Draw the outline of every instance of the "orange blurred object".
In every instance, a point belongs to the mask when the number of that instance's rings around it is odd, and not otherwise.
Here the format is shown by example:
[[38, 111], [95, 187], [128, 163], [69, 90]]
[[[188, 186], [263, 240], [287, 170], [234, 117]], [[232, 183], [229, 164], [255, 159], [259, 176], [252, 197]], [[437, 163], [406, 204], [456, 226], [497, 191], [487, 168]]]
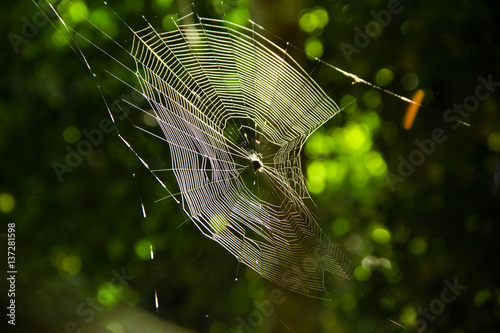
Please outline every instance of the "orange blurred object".
[[403, 127], [407, 130], [411, 129], [425, 94], [423, 90], [419, 89], [414, 95], [412, 99], [413, 103], [409, 105], [409, 106], [406, 112], [403, 122]]

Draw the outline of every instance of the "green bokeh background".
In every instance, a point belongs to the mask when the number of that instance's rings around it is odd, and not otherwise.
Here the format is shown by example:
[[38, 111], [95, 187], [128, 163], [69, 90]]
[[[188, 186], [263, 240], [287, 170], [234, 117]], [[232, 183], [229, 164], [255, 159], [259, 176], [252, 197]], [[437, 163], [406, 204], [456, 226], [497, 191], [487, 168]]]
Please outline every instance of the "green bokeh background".
[[[315, 204], [310, 205], [328, 236], [343, 240], [356, 267], [352, 282], [330, 285], [332, 301], [309, 298], [286, 291], [245, 268], [217, 244], [204, 238], [172, 200], [153, 203], [165, 194], [113, 132], [104, 135], [103, 140], [75, 169], [58, 180], [51, 163], [64, 162], [68, 147], [76, 149], [84, 130], [96, 129], [108, 115], [95, 81], [73, 50], [61, 40], [54, 27], [40, 19], [36, 5], [28, 2], [14, 4], [1, 12], [3, 44], [0, 56], [2, 86], [0, 104], [0, 201], [2, 276], [6, 275], [7, 223], [16, 222], [16, 327], [7, 327], [11, 332], [161, 332], [192, 331], [216, 333], [238, 328], [242, 321], [255, 323], [253, 332], [405, 332], [394, 320], [414, 332], [492, 332], [499, 328], [500, 311], [498, 243], [500, 215], [500, 125], [498, 88], [480, 104], [457, 130], [442, 118], [445, 111], [474, 94], [480, 76], [500, 82], [499, 5], [494, 1], [401, 1], [402, 11], [393, 15], [378, 35], [347, 60], [340, 48], [341, 42], [355, 46], [356, 31], [374, 19], [372, 11], [387, 10], [388, 0], [344, 1], [198, 1], [194, 2], [198, 15], [229, 19], [246, 25], [246, 17], [268, 29], [262, 33], [282, 47], [291, 42], [290, 51], [344, 110], [311, 137], [304, 148], [304, 167]], [[125, 1], [111, 5], [127, 23], [137, 28], [144, 26], [143, 14], [156, 28], [170, 29], [170, 16], [189, 9], [189, 1]], [[404, 130], [401, 125], [408, 104], [395, 97], [352, 82], [327, 66], [314, 61], [314, 56], [403, 96], [411, 97], [418, 88], [427, 93], [412, 130]], [[386, 177], [397, 173], [401, 158], [408, 160], [420, 141], [429, 139], [438, 127], [447, 137], [403, 182], [397, 182], [392, 189]], [[72, 2], [67, 9], [78, 27], [81, 13], [91, 16], [103, 30], [120, 35], [119, 24], [100, 1]], [[438, 304], [446, 283], [455, 279], [467, 288], [421, 329], [419, 309]], [[40, 22], [33, 35], [14, 48], [9, 39], [9, 32], [22, 37], [25, 22]], [[260, 309], [278, 289], [284, 293], [268, 316]], [[84, 44], [81, 49], [97, 61], [106, 59]], [[123, 285], [115, 276], [124, 270], [133, 278]], [[2, 277], [2, 305], [7, 305], [7, 283]], [[149, 243], [155, 245], [155, 260], [149, 259]], [[159, 297], [159, 312], [155, 312], [154, 289]], [[149, 216], [142, 218], [141, 201]], [[92, 309], [88, 299], [99, 299]], [[5, 314], [1, 324], [7, 326]]]

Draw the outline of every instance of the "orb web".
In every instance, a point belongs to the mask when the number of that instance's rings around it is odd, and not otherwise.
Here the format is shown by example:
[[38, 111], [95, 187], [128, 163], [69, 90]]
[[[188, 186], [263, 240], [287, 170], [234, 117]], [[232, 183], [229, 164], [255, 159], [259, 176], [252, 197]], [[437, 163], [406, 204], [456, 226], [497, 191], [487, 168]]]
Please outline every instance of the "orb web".
[[[142, 117], [150, 125], [152, 120], [157, 126], [143, 126], [139, 120], [133, 122], [134, 127], [168, 148], [170, 168], [155, 168], [150, 161], [152, 157], [137, 153], [134, 147], [134, 140], [118, 127], [119, 136], [166, 191], [165, 198], [173, 198], [205, 236], [218, 243], [241, 262], [274, 283], [303, 294], [319, 297], [325, 293], [325, 279], [328, 274], [345, 279], [351, 278], [352, 266], [337, 244], [331, 241], [320, 228], [316, 217], [305, 204], [310, 199], [301, 165], [301, 149], [310, 135], [340, 111], [337, 105], [299, 64], [283, 49], [259, 33], [254, 23], [248, 28], [223, 20], [203, 18], [191, 13], [192, 23], [186, 23], [185, 17], [178, 19], [174, 31], [160, 32], [146, 21], [143, 29], [135, 30], [122, 21], [129, 30], [131, 45], [121, 44], [93, 25], [118, 48], [120, 56], [79, 35], [118, 65], [103, 69], [105, 74], [124, 86], [132, 88], [141, 98], [122, 98], [131, 111], [127, 118]], [[118, 121], [111, 102], [107, 104], [111, 119]], [[78, 46], [90, 70], [94, 71]], [[175, 184], [163, 180], [174, 178]]]

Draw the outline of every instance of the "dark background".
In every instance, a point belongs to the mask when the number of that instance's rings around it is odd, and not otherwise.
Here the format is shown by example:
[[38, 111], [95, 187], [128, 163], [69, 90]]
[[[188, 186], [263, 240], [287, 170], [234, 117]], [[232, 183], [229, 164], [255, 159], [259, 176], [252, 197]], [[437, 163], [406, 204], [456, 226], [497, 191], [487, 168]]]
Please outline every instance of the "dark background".
[[[405, 332], [395, 321], [415, 332], [494, 332], [500, 315], [498, 242], [500, 165], [499, 87], [464, 121], [471, 125], [453, 129], [455, 124], [444, 121], [442, 113], [475, 93], [479, 75], [500, 82], [499, 5], [494, 1], [401, 1], [402, 11], [393, 15], [381, 34], [347, 61], [338, 45], [344, 42], [355, 46], [356, 27], [363, 29], [376, 12], [387, 9], [387, 1], [230, 1], [221, 5], [219, 1], [194, 1], [198, 15], [239, 20], [247, 16], [267, 29], [263, 34], [284, 48], [286, 40], [297, 47], [289, 50], [338, 103], [348, 94], [358, 100], [316, 133], [306, 145], [304, 164], [316, 206], [310, 205], [329, 236], [344, 240], [358, 269], [351, 282], [330, 286], [332, 301], [309, 298], [286, 291], [243, 267], [217, 244], [204, 238], [171, 199], [153, 203], [165, 195], [146, 170], [140, 168], [134, 155], [125, 148], [113, 130], [89, 154], [60, 181], [53, 169], [54, 161], [64, 163], [68, 147], [76, 149], [82, 131], [96, 129], [108, 115], [96, 83], [81, 60], [67, 44], [57, 41], [56, 28], [33, 16], [40, 10], [31, 2], [19, 2], [1, 11], [2, 49], [0, 56], [2, 83], [0, 106], [0, 201], [2, 272], [6, 272], [7, 223], [16, 223], [16, 327], [8, 331], [31, 332], [107, 332], [178, 331], [223, 332], [253, 321], [254, 332]], [[379, 69], [391, 69], [394, 79], [383, 88], [410, 98], [417, 89], [424, 89], [426, 96], [412, 130], [403, 130], [401, 123], [408, 105], [397, 98], [351, 82], [327, 66], [308, 60], [303, 51], [311, 37], [323, 44], [323, 60], [374, 83]], [[144, 26], [143, 15], [159, 30], [164, 17], [190, 5], [166, 1], [127, 1], [111, 5], [127, 23], [137, 29]], [[447, 137], [415, 170], [391, 191], [384, 170], [397, 175], [400, 161], [419, 148], [414, 141], [430, 139], [434, 129], [441, 128]], [[315, 10], [320, 5], [329, 15], [328, 25], [307, 32], [298, 24], [301, 16]], [[442, 309], [439, 305], [446, 282], [455, 280], [468, 287]], [[22, 37], [26, 21], [41, 23], [20, 45], [12, 46], [9, 33]], [[389, 259], [392, 269], [364, 265], [360, 263], [367, 257]], [[368, 128], [361, 149], [352, 149], [352, 135], [360, 128]], [[282, 304], [275, 304], [273, 311], [260, 310], [277, 290], [283, 291]], [[84, 52], [106, 66], [106, 58], [87, 45], [81, 45]], [[367, 158], [384, 157], [380, 168], [369, 174]], [[98, 0], [87, 3], [90, 16], [104, 7]], [[438, 314], [426, 320], [420, 309], [434, 306]], [[6, 279], [2, 277], [2, 307], [8, 303]], [[407, 87], [408, 73], [414, 73], [419, 79], [417, 86]], [[155, 260], [147, 258], [149, 242], [155, 244]], [[124, 271], [135, 278], [121, 282], [115, 277]], [[154, 289], [159, 297], [159, 313], [154, 312]], [[142, 219], [141, 202], [147, 207], [148, 218]], [[7, 326], [5, 314], [1, 325]]]

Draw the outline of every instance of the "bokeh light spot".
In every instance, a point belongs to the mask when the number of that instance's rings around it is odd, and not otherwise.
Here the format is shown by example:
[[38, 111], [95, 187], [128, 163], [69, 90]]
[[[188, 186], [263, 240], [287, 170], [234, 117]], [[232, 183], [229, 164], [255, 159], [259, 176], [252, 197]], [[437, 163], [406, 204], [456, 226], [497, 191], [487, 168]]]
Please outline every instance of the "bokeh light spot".
[[480, 223], [478, 216], [479, 215], [473, 214], [471, 215], [469, 215], [465, 221], [465, 226], [468, 231], [475, 231], [479, 229]]
[[328, 24], [329, 20], [329, 16], [327, 11], [322, 7], [316, 7], [310, 12], [308, 12], [302, 15], [299, 20], [299, 25], [302, 30], [309, 33], [313, 32], [314, 30], [324, 28]]
[[162, 26], [166, 31], [170, 31], [174, 29], [176, 27], [174, 19], [174, 15], [167, 15], [163, 17], [162, 22]]
[[139, 258], [143, 260], [147, 260], [151, 258], [151, 254], [150, 243], [147, 239], [142, 239], [138, 241], [137, 241], [134, 248], [136, 254]]
[[210, 217], [209, 222], [211, 227], [215, 232], [216, 233], [220, 233], [224, 231], [226, 229], [228, 222], [225, 216], [221, 214], [215, 214]]
[[89, 18], [98, 28], [103, 30], [103, 32], [113, 38], [117, 35], [119, 30], [117, 24], [113, 21], [113, 17], [111, 17], [109, 12], [103, 7], [92, 11]]
[[331, 311], [325, 310], [326, 311], [322, 311], [319, 316], [319, 321], [322, 327], [324, 327], [326, 329], [333, 329], [335, 326], [336, 322], [336, 318], [335, 314]]
[[305, 42], [305, 51], [308, 57], [308, 58], [312, 59], [319, 58], [323, 55], [324, 50], [322, 42], [316, 37], [309, 37]]
[[316, 20], [316, 23], [319, 28], [323, 28], [324, 27], [328, 24], [329, 20], [329, 15], [326, 9], [318, 6], [313, 9], [312, 13]]
[[316, 29], [315, 18], [311, 13], [306, 13], [302, 15], [299, 20], [299, 25], [302, 30], [306, 32], [311, 32], [315, 30]]
[[418, 86], [419, 82], [418, 76], [415, 74], [411, 72], [406, 74], [401, 78], [401, 83], [404, 89], [409, 90], [413, 90]]
[[332, 160], [330, 160], [325, 162], [325, 166], [327, 171], [327, 176], [326, 176], [330, 186], [333, 188], [340, 186], [346, 176], [348, 169], [348, 167], [343, 163], [336, 162]]
[[124, 329], [123, 329], [122, 325], [116, 322], [110, 322], [105, 326], [110, 332], [117, 333], [124, 333]]
[[97, 301], [101, 304], [109, 307], [117, 303], [120, 297], [120, 290], [116, 287], [109, 283], [106, 283], [106, 285], [101, 287], [98, 291], [97, 294]]
[[371, 151], [366, 154], [364, 159], [365, 161], [365, 165], [371, 175], [375, 176], [379, 176], [384, 175], [387, 169], [387, 165], [382, 157], [379, 152], [373, 151]]
[[63, 131], [63, 137], [66, 142], [70, 144], [73, 144], [78, 142], [81, 138], [81, 133], [79, 129], [77, 127], [73, 126], [67, 126]]
[[354, 96], [350, 95], [344, 95], [340, 100], [339, 106], [344, 112], [348, 112], [348, 113], [353, 111], [356, 110], [357, 106], [357, 100]]
[[373, 112], [367, 112], [367, 113], [363, 115], [363, 123], [367, 125], [370, 130], [372, 131], [380, 127], [380, 118], [377, 113], [372, 111]]
[[317, 131], [311, 135], [307, 141], [305, 148], [305, 152], [308, 157], [312, 159], [316, 159], [317, 158], [321, 155], [325, 153], [325, 149], [324, 145], [323, 134]]
[[409, 33], [411, 29], [411, 25], [412, 25], [410, 20], [405, 20], [400, 26], [400, 30], [403, 35], [407, 35]]
[[393, 82], [394, 76], [392, 71], [386, 68], [383, 68], [378, 71], [375, 76], [375, 81], [378, 86], [386, 86]]
[[15, 205], [15, 200], [13, 196], [9, 193], [4, 193], [0, 194], [0, 211], [2, 211], [4, 213], [8, 213], [12, 211], [14, 209]]
[[88, 160], [89, 164], [93, 167], [98, 169], [102, 168], [106, 165], [107, 159], [106, 154], [100, 150], [96, 149], [92, 151], [93, 152], [89, 155]]
[[391, 144], [397, 141], [397, 140], [399, 136], [399, 131], [398, 127], [395, 123], [391, 122], [385, 122], [381, 127], [381, 132], [382, 136], [387, 143]]
[[391, 297], [385, 297], [380, 300], [379, 305], [380, 308], [385, 311], [390, 311], [394, 310], [395, 304], [395, 300]]
[[69, 3], [69, 12], [71, 17], [74, 22], [81, 22], [85, 20], [85, 17], [89, 16], [88, 15], [88, 9], [84, 2], [78, 1], [74, 1]]
[[344, 130], [344, 136], [346, 143], [346, 145], [349, 149], [354, 150], [360, 149], [364, 144], [368, 137], [369, 133], [368, 127], [363, 124], [349, 124]]
[[480, 290], [482, 291], [477, 292], [474, 298], [474, 306], [478, 307], [482, 307], [491, 297], [491, 293], [490, 292], [485, 290]]
[[363, 101], [365, 105], [371, 108], [375, 108], [379, 106], [381, 102], [381, 96], [379, 92], [374, 90], [368, 90], [363, 96]]
[[409, 326], [411, 325], [416, 321], [417, 317], [417, 313], [412, 305], [406, 305], [400, 312], [400, 318], [403, 323], [404, 324]]
[[326, 169], [324, 163], [317, 161], [312, 161], [307, 168], [308, 181], [307, 185], [310, 192], [315, 193], [321, 193], [325, 189], [325, 185]]
[[500, 132], [492, 132], [488, 137], [488, 141], [487, 139], [488, 145], [489, 149], [495, 152], [500, 152]]
[[71, 275], [75, 275], [81, 271], [82, 265], [81, 259], [77, 256], [73, 255], [69, 255], [64, 258], [61, 266], [62, 270]]
[[356, 298], [352, 295], [351, 294], [347, 294], [343, 296], [341, 300], [341, 308], [346, 312], [352, 312], [357, 306], [357, 302]]
[[57, 31], [51, 35], [51, 41], [53, 45], [54, 46], [59, 48], [66, 47], [67, 47], [67, 42], [61, 34]]
[[421, 256], [422, 255], [426, 252], [427, 248], [427, 241], [423, 238], [419, 237], [415, 237], [410, 241], [409, 246], [409, 248], [410, 252], [417, 256]]
[[332, 229], [334, 233], [340, 236], [344, 235], [348, 232], [350, 228], [350, 224], [348, 220], [346, 218], [342, 217], [339, 217], [335, 219], [332, 224]]
[[359, 281], [365, 281], [369, 280], [372, 274], [370, 269], [367, 267], [362, 266], [358, 266], [355, 270], [354, 274], [355, 278]]
[[173, 0], [154, 0], [155, 3], [158, 7], [163, 8], [167, 8], [172, 4]]
[[390, 238], [391, 240], [391, 235], [389, 231], [387, 229], [381, 228], [377, 228], [372, 231], [371, 236], [376, 242], [383, 244], [389, 242]]
[[248, 9], [242, 7], [238, 7], [231, 11], [231, 12], [227, 13], [225, 19], [228, 21], [239, 25], [244, 26], [248, 25], [248, 21], [250, 18], [250, 13]]
[[107, 253], [110, 258], [117, 258], [121, 256], [125, 253], [125, 249], [124, 242], [120, 239], [112, 239], [108, 241], [106, 245], [106, 249]]

